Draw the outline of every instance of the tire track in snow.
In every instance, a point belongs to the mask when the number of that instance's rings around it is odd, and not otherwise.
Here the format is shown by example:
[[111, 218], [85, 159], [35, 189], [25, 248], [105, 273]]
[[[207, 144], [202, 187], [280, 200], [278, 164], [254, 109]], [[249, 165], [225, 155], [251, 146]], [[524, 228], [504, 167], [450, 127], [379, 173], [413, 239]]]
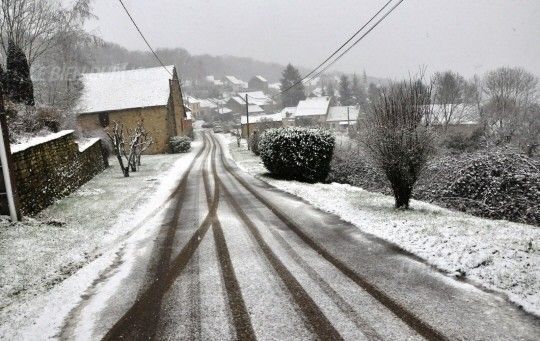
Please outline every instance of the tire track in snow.
[[[103, 338], [103, 340], [132, 339], [149, 339], [153, 338], [156, 332], [156, 328], [163, 297], [186, 266], [198, 247], [212, 223], [216, 218], [216, 214], [219, 201], [219, 186], [215, 186], [212, 204], [204, 220], [196, 231], [173, 261], [164, 261], [167, 267], [162, 265], [158, 268], [160, 272], [155, 281], [138, 297], [136, 301], [126, 313], [112, 327]], [[175, 231], [180, 225], [178, 217], [183, 202], [185, 198], [182, 197], [175, 211], [175, 217], [168, 229]], [[165, 241], [169, 247], [163, 251], [170, 257], [174, 236], [174, 232], [171, 237]], [[178, 191], [178, 196], [185, 192], [185, 185], [178, 186], [182, 190]], [[187, 176], [185, 176], [181, 182], [187, 184]], [[161, 260], [162, 254], [159, 255]]]
[[370, 282], [350, 268], [304, 232], [295, 222], [256, 190], [235, 172], [226, 161], [223, 152], [223, 147], [216, 138], [211, 136], [218, 145], [220, 150], [221, 161], [225, 169], [246, 189], [251, 193], [303, 241], [314, 250], [378, 301], [423, 337], [429, 340], [447, 340], [447, 337], [426, 322], [423, 321], [412, 312], [390, 297], [375, 285]]
[[[245, 213], [229, 191], [219, 178], [215, 169], [213, 169], [214, 175], [217, 179], [218, 187], [221, 187], [227, 200], [247, 229], [249, 233], [253, 236], [259, 247], [282, 281], [285, 285], [297, 306], [302, 312], [307, 323], [307, 327], [311, 330], [322, 340], [342, 340], [342, 337], [297, 280], [275, 254], [264, 240], [258, 229]], [[214, 143], [219, 145], [219, 141]]]
[[[212, 225], [215, 245], [224, 285], [226, 290], [228, 303], [236, 333], [237, 340], [256, 340], [256, 336], [252, 326], [249, 314], [246, 307], [234, 269], [221, 224], [217, 216]], [[216, 146], [214, 141], [212, 141], [213, 145], [211, 161], [215, 187], [219, 187], [219, 180], [217, 179], [216, 164]], [[207, 190], [207, 201], [210, 206], [210, 201], [207, 169], [203, 167], [203, 180], [205, 183], [205, 190]]]

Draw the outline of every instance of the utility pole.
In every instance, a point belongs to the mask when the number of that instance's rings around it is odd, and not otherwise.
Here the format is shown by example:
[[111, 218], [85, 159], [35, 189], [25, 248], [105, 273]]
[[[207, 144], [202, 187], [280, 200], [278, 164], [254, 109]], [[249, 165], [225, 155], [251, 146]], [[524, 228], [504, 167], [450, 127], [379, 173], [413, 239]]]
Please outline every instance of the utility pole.
[[248, 94], [245, 95], [246, 109], [246, 128], [247, 136], [246, 138], [248, 150], [250, 150], [249, 137], [249, 107], [248, 98]]
[[3, 90], [0, 84], [0, 157], [5, 193], [0, 193], [0, 195], [6, 195], [9, 213], [12, 221], [19, 221], [21, 217], [18, 207], [18, 201], [16, 189], [16, 186], [12, 172], [13, 166], [11, 158], [11, 153], [6, 119], [5, 112]]

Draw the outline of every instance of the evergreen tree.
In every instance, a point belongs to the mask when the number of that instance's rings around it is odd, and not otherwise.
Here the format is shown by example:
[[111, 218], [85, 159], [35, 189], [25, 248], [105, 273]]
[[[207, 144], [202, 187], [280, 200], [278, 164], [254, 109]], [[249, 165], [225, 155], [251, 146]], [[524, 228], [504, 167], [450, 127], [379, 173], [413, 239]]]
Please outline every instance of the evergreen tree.
[[355, 73], [353, 76], [352, 82], [352, 86], [351, 90], [355, 105], [364, 105], [366, 102], [367, 95], [364, 86], [361, 84], [359, 79]]
[[353, 97], [352, 95], [350, 82], [347, 76], [343, 74], [340, 78], [339, 86], [340, 104], [346, 106], [355, 104], [354, 103]]
[[[306, 98], [304, 85], [299, 81], [301, 80], [301, 76], [298, 70], [289, 63], [285, 69], [282, 73], [282, 79], [280, 79], [281, 86], [280, 87], [281, 91], [288, 89], [286, 92], [281, 95], [282, 99], [282, 103], [283, 107], [288, 107], [297, 106], [299, 101], [303, 100]], [[300, 83], [291, 88], [292, 85], [298, 82]]]
[[28, 105], [34, 105], [34, 96], [33, 85], [30, 76], [30, 71], [27, 59], [22, 49], [10, 40], [8, 46], [7, 60], [6, 65], [5, 88], [6, 93], [14, 102], [21, 103]]

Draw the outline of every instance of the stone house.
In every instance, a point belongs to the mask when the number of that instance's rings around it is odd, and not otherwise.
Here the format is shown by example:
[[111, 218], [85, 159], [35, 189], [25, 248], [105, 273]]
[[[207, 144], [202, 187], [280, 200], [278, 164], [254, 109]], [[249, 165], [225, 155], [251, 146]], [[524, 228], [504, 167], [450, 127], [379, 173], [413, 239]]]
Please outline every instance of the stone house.
[[330, 98], [326, 96], [316, 97], [307, 98], [299, 102], [295, 114], [294, 112], [295, 125], [302, 126], [315, 126], [313, 125], [321, 126], [325, 125], [329, 108], [330, 102]]
[[347, 128], [347, 127], [356, 125], [358, 120], [359, 114], [359, 108], [355, 106], [330, 106], [328, 112], [326, 120], [326, 126], [331, 129], [338, 130], [342, 130]]
[[104, 135], [98, 132], [108, 129], [114, 121], [123, 124], [126, 129], [133, 129], [141, 120], [155, 143], [147, 150], [148, 154], [168, 153], [169, 149], [169, 139], [174, 136], [187, 134], [192, 130], [190, 113], [186, 112], [182, 96], [182, 91], [175, 66], [166, 66], [167, 71], [161, 67], [102, 73], [82, 74], [83, 92], [77, 107], [77, 122], [81, 130], [91, 135]]
[[259, 75], [252, 77], [248, 82], [248, 89], [252, 91], [259, 91], [268, 92], [268, 81], [263, 77]]

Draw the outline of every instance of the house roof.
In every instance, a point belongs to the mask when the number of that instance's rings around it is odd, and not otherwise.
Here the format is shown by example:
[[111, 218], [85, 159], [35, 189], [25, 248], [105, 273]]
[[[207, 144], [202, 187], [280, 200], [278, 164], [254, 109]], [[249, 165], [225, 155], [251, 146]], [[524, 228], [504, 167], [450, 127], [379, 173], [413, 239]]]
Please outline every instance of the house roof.
[[318, 116], [327, 114], [330, 101], [328, 96], [318, 97], [308, 98], [305, 100], [299, 102], [297, 108], [296, 112], [294, 116], [298, 117], [305, 116]]
[[[432, 104], [432, 114], [433, 112], [432, 120], [433, 124], [443, 124], [445, 121], [445, 117], [452, 112], [450, 119], [448, 123], [451, 124], [477, 124], [479, 121], [479, 114], [477, 109], [475, 105], [455, 104], [444, 105], [438, 104]], [[446, 109], [446, 115], [444, 114]]]
[[234, 76], [230, 75], [228, 75], [224, 78], [233, 84], [238, 85], [242, 85], [245, 83]]
[[290, 116], [294, 116], [296, 112], [297, 108], [298, 107], [286, 107], [282, 109], [280, 113], [283, 118], [290, 117]]
[[82, 74], [81, 80], [84, 87], [77, 106], [77, 112], [82, 113], [88, 113], [119, 110], [133, 108], [157, 106], [163, 106], [167, 105], [170, 93], [169, 83], [170, 75], [168, 72], [173, 73], [174, 65], [166, 66], [167, 72], [164, 68], [160, 67], [101, 73], [92, 73]]
[[262, 91], [254, 91], [250, 92], [239, 92], [238, 95], [242, 100], [245, 103], [244, 99], [247, 93], [249, 103], [255, 104], [260, 106], [263, 105], [268, 105], [273, 104], [273, 100]]
[[[358, 119], [359, 111], [358, 107], [352, 106], [333, 106], [329, 108], [328, 113], [326, 121], [329, 122], [340, 122], [344, 121], [347, 122], [349, 118], [350, 121], [355, 121]], [[347, 107], [349, 110], [349, 116], [347, 111]]]
[[263, 82], [267, 82], [267, 80], [263, 77], [259, 75], [258, 75], [254, 77]]
[[[278, 122], [282, 121], [282, 118], [281, 113], [276, 113], [274, 114], [262, 115], [250, 116], [249, 120], [250, 124], [253, 123], [258, 123], [262, 121], [267, 121]], [[241, 124], [247, 124], [247, 118], [245, 115], [241, 117]]]
[[269, 88], [275, 89], [276, 90], [280, 90], [281, 88], [281, 83], [277, 82], [275, 83], [273, 83], [269, 84]]

